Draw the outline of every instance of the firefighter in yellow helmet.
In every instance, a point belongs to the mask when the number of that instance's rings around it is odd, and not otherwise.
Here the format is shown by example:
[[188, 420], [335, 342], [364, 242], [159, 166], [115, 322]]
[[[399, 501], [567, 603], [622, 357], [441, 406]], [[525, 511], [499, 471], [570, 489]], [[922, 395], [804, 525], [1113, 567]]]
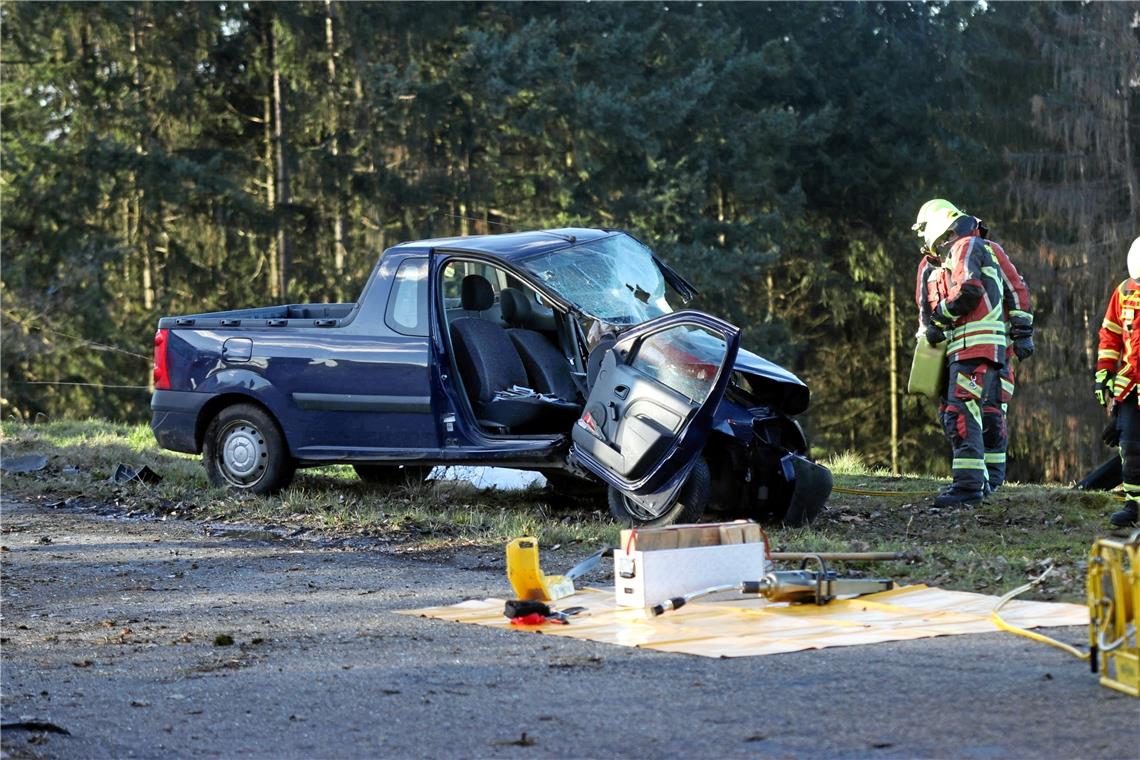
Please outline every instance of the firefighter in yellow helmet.
[[[979, 480], [981, 497], [1004, 484], [1008, 441], [1006, 414], [1014, 389], [1013, 357], [1023, 360], [1033, 353], [1033, 316], [1029, 289], [1012, 261], [997, 242], [987, 239], [988, 231], [979, 219], [966, 215], [945, 199], [933, 199], [922, 205], [913, 228], [926, 243], [918, 270], [916, 288], [920, 327], [930, 340], [949, 336], [948, 357], [952, 387], [948, 388], [939, 410], [944, 429], [954, 450], [955, 485], [935, 501], [947, 503], [972, 503], [980, 498], [972, 491]], [[958, 314], [950, 324], [943, 314], [953, 293], [967, 292], [967, 299], [959, 298], [950, 311], [963, 309], [971, 290], [980, 291], [979, 302], [968, 314]], [[981, 282], [966, 283], [972, 261], [980, 267]], [[942, 241], [947, 257], [940, 259], [938, 244]], [[963, 369], [970, 381], [962, 384]], [[981, 457], [976, 456], [980, 434]]]
[[1124, 507], [1110, 516], [1109, 521], [1116, 527], [1129, 527], [1137, 524], [1140, 499], [1140, 396], [1137, 385], [1140, 380], [1140, 237], [1132, 242], [1127, 258], [1129, 277], [1113, 289], [1099, 335], [1099, 348], [1094, 380], [1094, 396], [1103, 407], [1115, 402], [1117, 407], [1116, 424], [1120, 436], [1119, 447], [1122, 463], [1123, 486], [1126, 499]]

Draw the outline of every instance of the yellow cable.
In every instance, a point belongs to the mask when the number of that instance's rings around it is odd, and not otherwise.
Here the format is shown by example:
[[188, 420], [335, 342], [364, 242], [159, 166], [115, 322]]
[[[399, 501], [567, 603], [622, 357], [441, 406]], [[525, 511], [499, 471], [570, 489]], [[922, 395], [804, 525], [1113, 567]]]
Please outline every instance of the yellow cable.
[[1001, 597], [991, 612], [990, 618], [998, 628], [1062, 650], [1082, 660], [1089, 660], [1090, 653], [1080, 651], [1072, 646], [1049, 637], [1008, 623], [1001, 618], [999, 611], [1010, 601], [1015, 597], [1041, 583], [1044, 579], [1055, 568], [1051, 566], [1038, 578], [1017, 588]]
[[856, 495], [886, 497], [895, 496], [918, 497], [923, 497], [936, 495], [938, 491], [879, 491], [833, 486], [832, 492]]

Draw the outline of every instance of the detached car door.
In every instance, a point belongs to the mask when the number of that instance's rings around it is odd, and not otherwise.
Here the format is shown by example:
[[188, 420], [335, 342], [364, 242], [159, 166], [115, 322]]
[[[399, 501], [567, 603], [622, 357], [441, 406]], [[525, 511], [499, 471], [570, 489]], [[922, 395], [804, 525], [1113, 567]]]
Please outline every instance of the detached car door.
[[572, 429], [572, 455], [577, 462], [628, 496], [650, 519], [668, 510], [705, 445], [716, 409], [727, 388], [739, 345], [739, 328], [702, 312], [680, 311], [650, 320], [623, 334], [604, 355], [583, 412]]

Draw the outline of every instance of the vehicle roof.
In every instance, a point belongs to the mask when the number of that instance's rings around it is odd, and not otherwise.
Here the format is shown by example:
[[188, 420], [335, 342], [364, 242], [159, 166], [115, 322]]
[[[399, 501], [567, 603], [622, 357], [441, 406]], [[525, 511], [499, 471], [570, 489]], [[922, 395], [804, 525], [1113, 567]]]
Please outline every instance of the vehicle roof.
[[453, 237], [404, 242], [387, 249], [392, 253], [412, 253], [425, 252], [434, 248], [472, 252], [496, 257], [507, 260], [513, 260], [533, 255], [546, 253], [612, 235], [616, 230], [585, 228], [560, 228], [558, 229], [528, 231], [486, 235]]

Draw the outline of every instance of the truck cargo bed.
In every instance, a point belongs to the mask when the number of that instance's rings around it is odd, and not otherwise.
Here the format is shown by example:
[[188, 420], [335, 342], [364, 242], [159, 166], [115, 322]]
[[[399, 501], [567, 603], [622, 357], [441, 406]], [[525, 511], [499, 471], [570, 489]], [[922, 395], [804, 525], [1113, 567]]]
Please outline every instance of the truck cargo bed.
[[334, 327], [349, 317], [357, 307], [357, 303], [312, 303], [251, 308], [162, 318], [159, 323], [159, 329], [179, 327], [220, 327], [311, 326]]

